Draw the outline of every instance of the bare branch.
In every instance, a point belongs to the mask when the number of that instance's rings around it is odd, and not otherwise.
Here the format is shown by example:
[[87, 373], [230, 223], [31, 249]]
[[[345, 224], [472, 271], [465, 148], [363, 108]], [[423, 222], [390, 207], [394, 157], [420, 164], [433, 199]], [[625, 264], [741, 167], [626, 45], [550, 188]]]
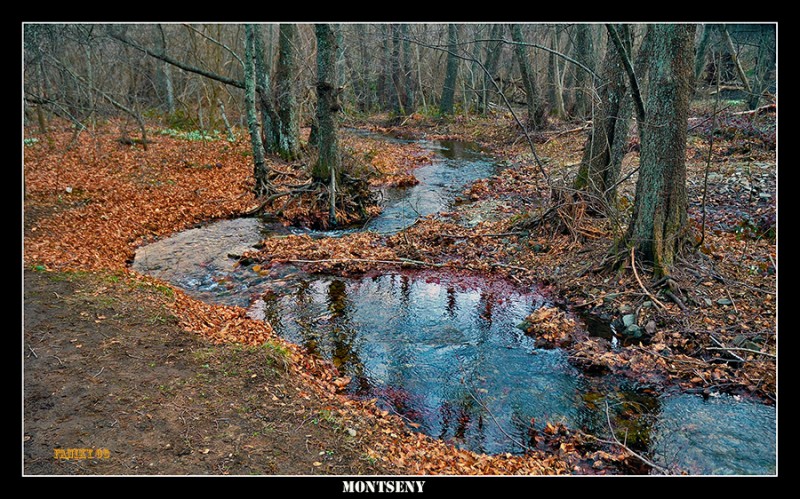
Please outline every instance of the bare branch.
[[220, 82], [229, 85], [239, 88], [244, 89], [245, 85], [243, 81], [223, 76], [179, 61], [163, 53], [155, 51], [146, 47], [142, 46], [110, 28], [108, 33], [110, 37], [141, 51], [150, 56], [189, 72], [195, 73]]
[[192, 26], [188, 23], [182, 23], [186, 28], [190, 29], [198, 34], [204, 38], [219, 46], [225, 50], [229, 53], [244, 67], [244, 62], [236, 52], [223, 43], [208, 35], [204, 33]]
[[638, 83], [630, 57], [622, 42], [618, 32], [612, 24], [606, 24], [607, 30], [611, 39], [618, 51], [629, 80], [631, 91], [637, 111], [637, 118], [642, 125], [645, 120], [645, 109]]

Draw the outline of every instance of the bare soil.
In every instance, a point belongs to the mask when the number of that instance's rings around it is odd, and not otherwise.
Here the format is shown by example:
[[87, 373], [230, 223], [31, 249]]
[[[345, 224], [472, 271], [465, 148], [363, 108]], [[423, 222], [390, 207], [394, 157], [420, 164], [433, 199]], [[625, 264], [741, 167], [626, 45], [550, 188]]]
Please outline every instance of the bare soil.
[[[273, 346], [212, 345], [201, 337], [181, 330], [166, 306], [171, 291], [144, 287], [121, 275], [107, 274], [38, 272], [27, 270], [24, 276], [24, 475], [206, 475], [241, 475], [388, 474], [393, 472], [380, 462], [368, 457], [358, 421], [345, 421], [297, 379], [287, 374], [282, 350]], [[55, 459], [56, 449], [108, 449], [108, 457], [89, 459]]]

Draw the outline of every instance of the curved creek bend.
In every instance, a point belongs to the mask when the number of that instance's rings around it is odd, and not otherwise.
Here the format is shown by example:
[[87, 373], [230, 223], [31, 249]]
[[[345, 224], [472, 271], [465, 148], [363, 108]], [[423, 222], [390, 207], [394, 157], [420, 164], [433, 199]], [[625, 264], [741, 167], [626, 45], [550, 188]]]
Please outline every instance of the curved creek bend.
[[[600, 436], [608, 435], [606, 404], [613, 427], [627, 430], [627, 444], [661, 466], [676, 466], [693, 474], [774, 474], [776, 469], [776, 408], [723, 395], [706, 398], [690, 394], [657, 394], [655, 390], [610, 376], [587, 376], [569, 363], [565, 350], [540, 348], [516, 326], [548, 300], [537, 289], [526, 289], [500, 279], [427, 271], [396, 271], [351, 278], [307, 274], [290, 265], [278, 265], [261, 274], [235, 264], [228, 254], [240, 254], [268, 236], [293, 232], [333, 238], [345, 231], [311, 232], [288, 229], [252, 218], [213, 222], [139, 248], [132, 268], [176, 285], [202, 301], [248, 308], [251, 317], [268, 321], [280, 335], [333, 362], [342, 373], [353, 378], [347, 389], [355, 397], [377, 398], [380, 406], [418, 425], [421, 432], [476, 451], [494, 453], [524, 451], [511, 439], [527, 443], [530, 424], [540, 431], [546, 423], [559, 423]], [[472, 145], [454, 142], [418, 142], [437, 152], [437, 160], [414, 171], [420, 185], [386, 191], [384, 212], [361, 229], [390, 234], [412, 225], [419, 217], [447, 209], [454, 198], [470, 182], [491, 175], [496, 166]]]

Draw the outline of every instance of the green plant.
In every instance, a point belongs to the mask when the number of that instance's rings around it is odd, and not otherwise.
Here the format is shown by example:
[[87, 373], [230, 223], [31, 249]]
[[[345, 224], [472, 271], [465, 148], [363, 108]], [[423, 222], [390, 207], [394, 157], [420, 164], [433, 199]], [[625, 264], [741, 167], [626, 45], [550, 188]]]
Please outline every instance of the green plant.
[[32, 146], [40, 141], [36, 138], [25, 138], [24, 141], [23, 140], [25, 146]]

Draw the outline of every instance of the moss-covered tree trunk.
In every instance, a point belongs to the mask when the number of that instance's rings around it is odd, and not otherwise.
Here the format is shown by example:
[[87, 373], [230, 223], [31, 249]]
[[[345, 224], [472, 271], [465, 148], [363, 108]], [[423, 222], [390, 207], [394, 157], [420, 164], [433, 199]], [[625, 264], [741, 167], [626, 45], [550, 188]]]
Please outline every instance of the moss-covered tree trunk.
[[269, 180], [269, 171], [265, 162], [263, 145], [256, 108], [255, 47], [255, 34], [256, 26], [246, 23], [245, 28], [245, 103], [248, 128], [250, 134], [254, 165], [254, 175], [255, 181], [254, 192], [257, 198], [271, 194], [271, 186]]
[[529, 130], [537, 130], [545, 126], [545, 107], [540, 94], [536, 81], [535, 76], [530, 65], [527, 47], [522, 44], [526, 42], [519, 24], [511, 24], [511, 29], [512, 39], [515, 43], [514, 48], [514, 53], [520, 72], [526, 96], [526, 104], [528, 115], [527, 122]]
[[454, 109], [454, 102], [456, 86], [458, 74], [459, 59], [456, 55], [458, 51], [458, 27], [454, 24], [448, 24], [448, 54], [446, 66], [446, 71], [440, 103], [440, 113], [443, 115], [449, 115], [453, 113]]
[[641, 152], [639, 176], [637, 181], [633, 215], [624, 242], [635, 247], [640, 255], [653, 264], [656, 278], [668, 274], [680, 247], [687, 237], [687, 204], [685, 160], [689, 103], [694, 77], [694, 44], [695, 26], [688, 24], [652, 24], [652, 53], [645, 123], [640, 124]]
[[294, 87], [294, 81], [297, 70], [296, 56], [298, 40], [297, 32], [299, 28], [294, 24], [281, 24], [279, 28], [279, 50], [276, 74], [276, 96], [279, 120], [278, 125], [275, 129], [276, 134], [275, 139], [278, 155], [287, 160], [292, 160], [298, 158], [299, 148], [299, 131], [298, 108]]
[[338, 126], [338, 114], [340, 110], [339, 97], [339, 89], [335, 86], [336, 78], [336, 47], [335, 34], [330, 24], [316, 24], [315, 29], [317, 44], [317, 123], [318, 129], [317, 134], [318, 158], [312, 172], [313, 178], [317, 181], [328, 184], [329, 191], [331, 195], [330, 221], [331, 225], [336, 225], [335, 204], [335, 193], [341, 177], [341, 159], [339, 147]]

